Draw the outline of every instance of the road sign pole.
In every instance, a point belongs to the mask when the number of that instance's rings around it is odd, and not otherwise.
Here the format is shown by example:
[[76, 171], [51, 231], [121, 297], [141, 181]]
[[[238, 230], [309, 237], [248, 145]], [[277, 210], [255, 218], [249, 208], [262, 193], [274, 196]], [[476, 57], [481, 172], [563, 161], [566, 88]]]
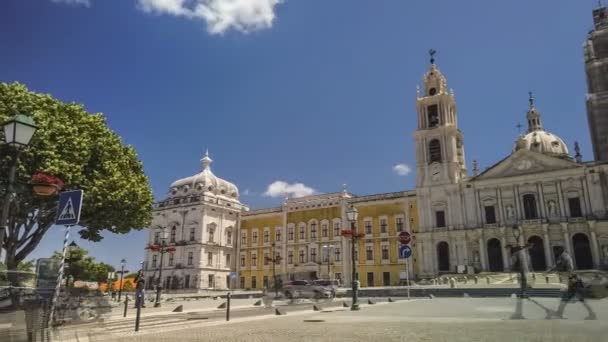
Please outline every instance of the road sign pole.
[[55, 293], [52, 299], [52, 302], [50, 310], [49, 319], [49, 325], [52, 325], [55, 313], [56, 305], [60, 292], [61, 284], [63, 280], [64, 271], [68, 244], [69, 234], [71, 225], [67, 225], [65, 228], [66, 230], [64, 238], [64, 242], [63, 247], [61, 265], [60, 263], [59, 272], [57, 278], [57, 283], [55, 289]]
[[410, 289], [409, 272], [409, 258], [405, 260], [405, 267], [406, 277], [407, 293], [408, 301], [410, 298]]

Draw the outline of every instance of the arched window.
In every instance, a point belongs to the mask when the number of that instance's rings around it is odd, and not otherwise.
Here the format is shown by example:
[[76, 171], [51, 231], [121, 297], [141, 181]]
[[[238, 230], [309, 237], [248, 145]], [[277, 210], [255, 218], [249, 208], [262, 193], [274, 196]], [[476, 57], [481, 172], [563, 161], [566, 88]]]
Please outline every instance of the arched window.
[[428, 127], [430, 128], [437, 127], [439, 124], [439, 118], [438, 105], [431, 105], [427, 107], [427, 109]]
[[173, 226], [171, 230], [170, 237], [170, 241], [171, 243], [175, 243], [176, 239], [176, 233], [177, 227], [175, 226]]
[[527, 194], [523, 196], [523, 200], [524, 210], [525, 219], [538, 219], [536, 204], [535, 196], [531, 194]]
[[430, 163], [435, 162], [441, 162], [441, 147], [440, 143], [438, 139], [434, 139], [430, 141], [429, 145], [429, 149]]

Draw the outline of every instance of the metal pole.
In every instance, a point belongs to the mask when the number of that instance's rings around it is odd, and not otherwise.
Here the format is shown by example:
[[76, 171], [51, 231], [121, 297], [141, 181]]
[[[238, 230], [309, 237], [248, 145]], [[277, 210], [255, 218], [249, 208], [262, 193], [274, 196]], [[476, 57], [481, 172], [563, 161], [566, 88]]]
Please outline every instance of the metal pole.
[[8, 177], [8, 181], [5, 194], [4, 196], [2, 210], [0, 214], [0, 224], [2, 228], [0, 228], [0, 256], [2, 255], [3, 243], [6, 231], [8, 230], [8, 219], [10, 208], [11, 203], [14, 191], [13, 187], [15, 180], [19, 157], [21, 152], [18, 149], [15, 154], [9, 169]]
[[331, 280], [330, 262], [330, 253], [331, 249], [328, 247], [326, 248], [327, 252], [327, 263], [328, 279]]
[[405, 259], [405, 265], [406, 279], [407, 293], [408, 301], [410, 298], [410, 289], [409, 272], [409, 258], [407, 259]]
[[525, 251], [522, 246], [519, 247], [523, 248], [520, 251], [520, 275], [521, 279], [520, 283], [521, 287], [520, 292], [520, 297], [525, 299], [526, 295], [526, 291], [527, 281], [525, 273], [524, 265], [525, 259], [524, 251]]
[[123, 285], [124, 267], [124, 265], [121, 265], [121, 275], [120, 280], [118, 301], [120, 302], [121, 298], [122, 291]]
[[137, 293], [136, 306], [136, 311], [135, 330], [136, 332], [139, 331], [140, 320], [141, 308], [143, 302], [143, 298], [142, 291], [140, 291]]
[[67, 225], [65, 234], [62, 254], [62, 258], [57, 279], [57, 285], [56, 283], [55, 293], [53, 297], [49, 317], [49, 325], [52, 325], [56, 307], [56, 305], [60, 292], [61, 285], [63, 278], [66, 259], [66, 255], [68, 244], [69, 234], [71, 225]]
[[126, 317], [127, 316], [128, 300], [128, 296], [125, 297], [124, 308], [123, 317]]
[[230, 308], [231, 298], [231, 294], [229, 291], [227, 294], [226, 317], [226, 321], [229, 321], [230, 319]]
[[165, 242], [163, 239], [160, 251], [161, 255], [160, 262], [159, 275], [157, 283], [157, 290], [155, 302], [154, 307], [159, 307], [161, 306], [160, 302], [162, 286], [162, 277], [163, 259], [165, 252]]
[[356, 234], [356, 226], [355, 221], [351, 221], [351, 230], [352, 236], [351, 240], [352, 242], [351, 246], [352, 272], [352, 298], [351, 311], [355, 311], [359, 310], [359, 306], [357, 302], [358, 298], [357, 289], [356, 263], [355, 253]]
[[275, 292], [275, 298], [278, 297], [278, 287], [276, 275], [276, 260], [275, 243], [273, 243], [272, 246], [272, 264], [273, 280], [273, 284]]

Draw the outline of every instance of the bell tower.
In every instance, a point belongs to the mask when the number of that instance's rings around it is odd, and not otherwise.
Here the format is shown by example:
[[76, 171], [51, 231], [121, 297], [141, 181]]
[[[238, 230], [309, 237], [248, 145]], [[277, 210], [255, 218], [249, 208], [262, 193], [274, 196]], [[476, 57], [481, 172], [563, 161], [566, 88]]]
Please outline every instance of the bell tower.
[[448, 91], [446, 79], [435, 64], [435, 50], [430, 50], [430, 67], [423, 78], [423, 93], [418, 87], [416, 100], [417, 120], [418, 124], [414, 136], [416, 143], [417, 187], [426, 187], [436, 185], [454, 184], [460, 182], [467, 175], [465, 159], [463, 135], [457, 125], [457, 108], [453, 90]]

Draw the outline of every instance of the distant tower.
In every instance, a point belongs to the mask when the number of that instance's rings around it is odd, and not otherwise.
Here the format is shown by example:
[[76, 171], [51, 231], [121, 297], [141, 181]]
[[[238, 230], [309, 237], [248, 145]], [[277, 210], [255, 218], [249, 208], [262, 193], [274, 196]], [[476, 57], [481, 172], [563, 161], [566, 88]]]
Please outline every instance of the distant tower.
[[593, 11], [594, 29], [590, 32], [587, 40], [584, 45], [585, 59], [585, 66], [588, 90], [587, 99], [587, 114], [593, 151], [595, 160], [600, 161], [608, 161], [608, 8], [600, 5], [601, 6]]

